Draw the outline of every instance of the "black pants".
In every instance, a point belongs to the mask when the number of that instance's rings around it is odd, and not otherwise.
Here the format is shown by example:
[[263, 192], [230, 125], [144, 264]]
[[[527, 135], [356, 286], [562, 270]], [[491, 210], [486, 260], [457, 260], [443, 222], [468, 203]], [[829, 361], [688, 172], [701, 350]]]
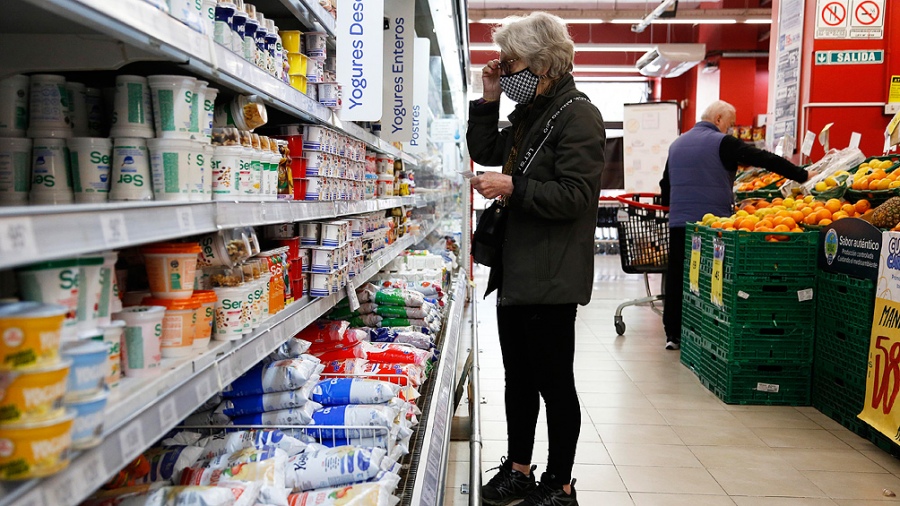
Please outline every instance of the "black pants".
[[682, 310], [686, 231], [685, 227], [671, 227], [669, 237], [668, 267], [665, 286], [665, 298], [663, 320], [667, 340], [680, 343], [681, 337]]
[[508, 458], [514, 463], [531, 464], [541, 396], [545, 401], [548, 425], [549, 449], [547, 472], [553, 475], [560, 485], [569, 483], [581, 424], [580, 409], [575, 387], [573, 365], [574, 357], [576, 304], [549, 305], [498, 306], [498, 327], [505, 372], [505, 395], [508, 441]]

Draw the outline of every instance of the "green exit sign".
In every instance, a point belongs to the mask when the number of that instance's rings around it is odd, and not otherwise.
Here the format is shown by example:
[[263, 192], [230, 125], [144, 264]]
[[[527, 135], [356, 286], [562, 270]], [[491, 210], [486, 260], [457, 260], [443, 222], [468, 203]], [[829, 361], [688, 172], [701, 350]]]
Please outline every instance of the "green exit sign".
[[838, 51], [834, 51], [817, 51], [815, 54], [815, 61], [816, 65], [832, 65], [855, 64], [884, 64], [884, 50], [854, 50]]

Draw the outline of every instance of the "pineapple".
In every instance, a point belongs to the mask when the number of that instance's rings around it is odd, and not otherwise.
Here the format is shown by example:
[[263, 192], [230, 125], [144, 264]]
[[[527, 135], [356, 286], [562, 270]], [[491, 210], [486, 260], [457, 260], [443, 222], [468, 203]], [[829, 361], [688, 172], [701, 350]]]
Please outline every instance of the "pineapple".
[[872, 224], [877, 227], [890, 229], [900, 224], [900, 197], [893, 197], [875, 209], [872, 218]]

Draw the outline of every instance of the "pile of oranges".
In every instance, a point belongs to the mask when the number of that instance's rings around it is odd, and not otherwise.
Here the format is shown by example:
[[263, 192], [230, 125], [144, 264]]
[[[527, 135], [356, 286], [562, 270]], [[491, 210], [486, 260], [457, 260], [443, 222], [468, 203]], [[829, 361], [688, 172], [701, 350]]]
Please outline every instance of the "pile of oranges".
[[736, 191], [741, 192], [746, 192], [758, 190], [774, 183], [781, 183], [784, 179], [784, 177], [774, 173], [767, 172], [757, 176], [749, 181], [742, 183], [737, 187]]
[[[817, 226], [826, 226], [839, 219], [861, 216], [872, 208], [867, 200], [860, 200], [854, 204], [838, 199], [830, 199], [824, 202], [816, 200], [811, 196], [800, 198], [776, 198], [771, 201], [759, 200], [744, 204], [734, 215], [726, 218], [716, 217], [711, 214], [704, 215], [700, 224], [716, 229], [771, 233], [790, 233], [803, 232], [802, 225]], [[770, 240], [779, 240], [779, 236], [771, 236]]]
[[854, 176], [851, 188], [855, 190], [886, 190], [900, 187], [900, 171], [893, 171], [887, 174], [885, 170], [889, 168], [893, 165], [891, 161], [884, 160], [880, 161], [874, 160], [862, 164]]

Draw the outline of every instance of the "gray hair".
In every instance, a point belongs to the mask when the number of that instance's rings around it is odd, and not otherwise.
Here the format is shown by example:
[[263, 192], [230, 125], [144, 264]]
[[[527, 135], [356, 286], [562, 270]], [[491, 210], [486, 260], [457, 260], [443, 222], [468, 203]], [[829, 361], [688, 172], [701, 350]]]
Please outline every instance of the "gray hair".
[[723, 115], [727, 113], [734, 115], [736, 114], [736, 110], [734, 106], [722, 100], [717, 100], [710, 104], [701, 115], [701, 121], [707, 121], [714, 122], [717, 116]]
[[512, 58], [519, 58], [535, 69], [546, 69], [547, 76], [554, 80], [573, 70], [574, 44], [568, 32], [565, 22], [559, 17], [543, 12], [534, 12], [524, 17], [507, 17], [500, 26], [493, 31], [493, 41], [500, 46], [502, 52]]

